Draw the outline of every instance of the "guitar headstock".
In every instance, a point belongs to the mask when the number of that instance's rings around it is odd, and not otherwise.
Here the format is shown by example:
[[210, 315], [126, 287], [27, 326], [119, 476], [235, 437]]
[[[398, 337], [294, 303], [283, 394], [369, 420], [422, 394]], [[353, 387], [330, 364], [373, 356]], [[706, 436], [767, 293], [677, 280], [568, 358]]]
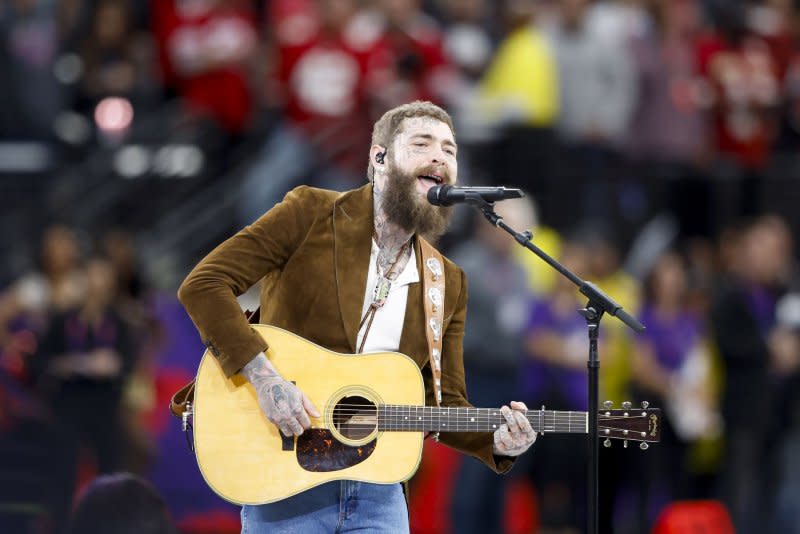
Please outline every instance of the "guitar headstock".
[[659, 442], [661, 433], [661, 410], [656, 408], [649, 408], [648, 401], [643, 401], [640, 408], [634, 408], [631, 403], [627, 401], [622, 403], [622, 409], [612, 409], [613, 403], [605, 400], [603, 409], [598, 412], [598, 433], [601, 438], [605, 438], [603, 442], [605, 447], [611, 447], [611, 439], [622, 439], [624, 448], [628, 446], [628, 441], [640, 442], [640, 449], [645, 450], [649, 447], [649, 443]]

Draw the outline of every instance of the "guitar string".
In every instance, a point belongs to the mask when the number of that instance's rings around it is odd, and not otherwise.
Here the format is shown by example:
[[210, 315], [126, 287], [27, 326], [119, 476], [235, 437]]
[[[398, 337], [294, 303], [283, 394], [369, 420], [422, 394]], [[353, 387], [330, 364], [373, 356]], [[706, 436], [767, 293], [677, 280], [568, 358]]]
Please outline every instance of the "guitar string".
[[[337, 406], [351, 406], [358, 409], [348, 410], [337, 410], [336, 415], [344, 417], [359, 415], [376, 416], [378, 420], [377, 424], [385, 429], [389, 428], [401, 430], [412, 425], [416, 428], [421, 425], [440, 429], [448, 423], [457, 429], [463, 426], [469, 428], [480, 427], [499, 424], [504, 424], [504, 417], [493, 408], [450, 407], [457, 410], [455, 416], [446, 409], [424, 406], [382, 405], [376, 410], [376, 406], [367, 406], [360, 404], [343, 404]], [[541, 423], [545, 431], [558, 431], [566, 428], [569, 432], [574, 424], [579, 429], [586, 424], [587, 412], [575, 411], [551, 411], [528, 410], [527, 417], [532, 424]], [[601, 416], [603, 421], [631, 421], [648, 416], [637, 414], [625, 416]], [[368, 423], [348, 423], [350, 427], [359, 429], [374, 428], [376, 424]], [[600, 426], [601, 430], [627, 430], [621, 428]], [[421, 407], [424, 414], [418, 415]], [[434, 410], [443, 410], [439, 414]], [[447, 421], [442, 422], [443, 415]]]
[[[427, 406], [391, 407], [388, 411], [385, 404], [377, 409], [373, 406], [356, 405], [337, 405], [333, 411], [338, 415], [377, 414], [384, 417], [402, 417], [411, 415], [425, 417], [446, 417], [455, 419], [467, 417], [471, 418], [475, 417], [490, 418], [503, 416], [499, 410], [482, 408], [459, 407], [441, 408]], [[528, 417], [540, 417], [570, 419], [581, 419], [586, 417], [589, 412], [581, 411], [543, 411], [530, 409], [524, 414]], [[604, 420], [631, 420], [637, 418], [645, 418], [652, 414], [642, 414], [637, 412], [631, 415], [605, 415], [601, 412], [599, 416]], [[349, 408], [342, 410], [336, 408], [345, 406]], [[449, 411], [454, 409], [455, 415]], [[442, 410], [441, 414], [436, 412]], [[424, 413], [419, 414], [420, 410]]]
[[[450, 414], [426, 414], [422, 415], [414, 414], [387, 414], [368, 412], [358, 410], [350, 412], [342, 411], [337, 411], [334, 415], [339, 417], [372, 416], [377, 417], [382, 420], [408, 420], [409, 417], [415, 420], [440, 420], [444, 419], [449, 421], [468, 422], [481, 421], [485, 422], [496, 421], [505, 421], [505, 417], [499, 414], [493, 415], [471, 416], [467, 414], [454, 415]], [[536, 422], [543, 420], [548, 422], [567, 424], [576, 424], [586, 420], [586, 414], [575, 416], [562, 417], [558, 418], [551, 416], [538, 417], [538, 414], [533, 413], [526, 416], [527, 419]], [[646, 419], [648, 417], [638, 415], [637, 416], [619, 417], [607, 417], [601, 416], [601, 421], [632, 421]]]
[[[494, 429], [499, 425], [505, 424], [504, 420], [499, 419], [489, 420], [457, 420], [449, 419], [443, 423], [440, 419], [427, 418], [403, 419], [392, 419], [379, 418], [376, 423], [351, 422], [346, 424], [350, 428], [357, 430], [373, 429], [377, 426], [382, 430], [417, 430], [426, 428], [442, 430], [449, 424], [451, 429], [461, 430], [480, 429], [484, 428], [488, 431]], [[585, 433], [583, 429], [586, 428], [586, 419], [576, 421], [534, 420], [530, 421], [536, 430], [540, 423], [545, 432], [573, 432], [573, 426], [575, 433]], [[602, 425], [598, 425], [598, 430], [606, 430], [619, 432], [626, 430], [632, 432], [631, 439], [637, 434], [645, 431], [641, 429], [634, 429], [617, 426]]]
[[[633, 433], [632, 435], [638, 434], [645, 431], [641, 430], [632, 430], [611, 426], [598, 426], [597, 430], [610, 430], [619, 431], [628, 430]], [[350, 428], [361, 430], [372, 428], [375, 428], [375, 425], [363, 423], [352, 423], [346, 426]], [[565, 429], [570, 429], [570, 427], [562, 425], [563, 426], [544, 425], [545, 431], [549, 428], [559, 428], [563, 431]], [[419, 430], [419, 428], [415, 425], [408, 425], [408, 430]], [[587, 433], [579, 428], [575, 428], [574, 432], [579, 433]], [[388, 427], [382, 426], [381, 429], [385, 429]], [[477, 425], [472, 425], [473, 429]], [[395, 430], [401, 429], [399, 426]], [[313, 427], [317, 429], [322, 427]]]
[[[422, 410], [426, 410], [430, 411], [437, 410], [456, 410], [461, 412], [468, 411], [475, 411], [475, 413], [483, 413], [496, 412], [499, 414], [501, 410], [498, 408], [481, 408], [462, 406], [441, 407], [427, 406], [418, 406], [410, 405], [406, 406], [392, 405], [381, 405], [376, 408], [383, 411]], [[564, 411], [528, 409], [526, 413], [531, 414], [538, 414], [543, 413], [549, 415], [553, 414], [558, 415], [562, 415], [575, 414], [584, 415], [589, 412], [583, 411]], [[356, 410], [375, 410], [376, 406], [357, 404], [336, 404], [333, 408], [346, 408]], [[642, 416], [638, 412], [636, 416]]]
[[[415, 415], [408, 415], [404, 416], [395, 414], [394, 415], [366, 413], [359, 411], [352, 413], [336, 413], [337, 416], [349, 417], [360, 415], [368, 417], [376, 417], [379, 423], [388, 424], [394, 423], [399, 425], [417, 423], [433, 423], [442, 424], [443, 414]], [[539, 418], [535, 414], [529, 414], [528, 420], [532, 423], [542, 423], [546, 426], [563, 426], [586, 425], [586, 417], [584, 413], [578, 417], [573, 416], [566, 418], [545, 417]], [[456, 417], [444, 415], [444, 422], [459, 425], [505, 423], [505, 418], [501, 416], [485, 417], [470, 417], [464, 416]], [[603, 418], [602, 421], [606, 424], [610, 421], [633, 421], [642, 420], [642, 416]], [[348, 424], [361, 424], [353, 422]]]
[[[402, 417], [388, 417], [382, 416], [377, 419], [383, 422], [395, 422], [402, 423], [403, 421], [450, 422], [463, 424], [474, 423], [488, 423], [497, 422], [504, 423], [506, 418], [468, 418], [464, 417], [460, 418], [424, 417], [418, 416], [414, 416], [410, 418]], [[549, 424], [560, 424], [565, 425], [582, 424], [586, 424], [586, 418], [578, 418], [555, 420], [551, 418], [537, 418], [528, 418], [529, 422], [535, 423], [542, 422]], [[600, 420], [604, 423], [628, 421], [641, 422], [641, 418], [629, 418], [611, 419], [606, 419]], [[366, 414], [359, 413], [343, 415], [343, 417], [365, 416], [370, 418], [371, 414]]]
[[[385, 419], [377, 419], [378, 424], [414, 425], [425, 424], [446, 424], [470, 426], [497, 424], [506, 424], [506, 420], [485, 420], [481, 421], [463, 420], [448, 420], [444, 421], [435, 419], [422, 419], [416, 418], [407, 420]], [[585, 419], [579, 422], [536, 420], [532, 420], [531, 423], [537, 425], [541, 423], [545, 426], [555, 426], [572, 427], [585, 426]], [[375, 426], [374, 422], [354, 421], [350, 422], [344, 421], [340, 424], [356, 425]], [[598, 427], [621, 428], [626, 425], [610, 425], [606, 422], [598, 424]]]
[[[600, 437], [608, 437], [618, 439], [627, 439], [633, 441], [647, 441], [647, 436], [641, 436], [642, 431], [630, 431], [630, 434], [622, 436], [607, 434], [601, 434]], [[573, 433], [588, 434], [583, 429], [577, 428], [573, 429], [568, 427], [550, 427], [544, 425], [544, 433]], [[410, 427], [406, 428], [398, 427], [389, 428], [385, 427], [380, 427], [376, 430], [383, 431], [396, 431], [423, 432], [429, 429], [424, 428]], [[461, 429], [456, 427], [452, 427], [447, 430], [454, 432], [467, 432], [471, 431], [482, 432], [480, 431], [489, 432], [495, 429], [475, 427]], [[355, 424], [349, 426], [348, 429], [354, 431], [370, 431], [375, 430], [375, 425], [359, 425]], [[608, 427], [600, 426], [597, 431], [621, 432], [626, 429], [614, 427]], [[429, 430], [445, 430], [437, 427], [433, 427]], [[315, 429], [320, 427], [311, 427]], [[541, 431], [535, 428], [534, 430]]]
[[[378, 409], [383, 413], [400, 413], [404, 411], [411, 412], [425, 411], [427, 412], [440, 410], [443, 415], [448, 409], [447, 407], [443, 408], [433, 407], [414, 407], [398, 409], [394, 408], [384, 408], [382, 407]], [[449, 410], [463, 414], [463, 413], [495, 415], [501, 414], [501, 409], [480, 409], [464, 407], [451, 407]], [[352, 405], [344, 408], [349, 411], [376, 411], [375, 407]], [[554, 415], [559, 416], [565, 416], [571, 414], [585, 415], [589, 412], [576, 411], [574, 412], [559, 412]], [[553, 416], [554, 412], [550, 411], [530, 410], [524, 413], [531, 414], [538, 414], [542, 413]], [[334, 406], [337, 411], [341, 411], [342, 405]], [[642, 416], [640, 413], [635, 416]]]
[[[396, 422], [401, 423], [405, 421], [449, 422], [462, 424], [475, 423], [489, 423], [498, 422], [503, 423], [507, 420], [501, 417], [489, 418], [459, 417], [444, 417], [433, 416], [425, 417], [421, 416], [399, 417], [392, 417], [380, 416], [376, 418], [383, 422]], [[576, 418], [555, 420], [551, 418], [528, 417], [529, 422], [540, 422], [540, 420], [549, 424], [576, 425], [586, 423], [586, 418]], [[359, 416], [370, 417], [376, 417], [372, 414], [355, 413], [353, 414], [336, 414], [336, 416], [344, 418], [350, 418]], [[633, 421], [633, 418], [627, 418], [627, 420]]]

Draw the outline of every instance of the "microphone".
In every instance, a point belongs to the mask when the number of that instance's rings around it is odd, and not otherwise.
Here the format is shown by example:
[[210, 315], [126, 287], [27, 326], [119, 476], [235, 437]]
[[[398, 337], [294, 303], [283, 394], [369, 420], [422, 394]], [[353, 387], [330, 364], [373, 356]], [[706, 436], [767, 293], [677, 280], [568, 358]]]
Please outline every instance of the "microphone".
[[520, 198], [524, 196], [523, 192], [519, 189], [511, 189], [504, 187], [457, 187], [445, 184], [434, 186], [428, 190], [427, 199], [431, 204], [439, 206], [449, 206], [458, 203], [470, 203], [479, 198], [488, 203], [493, 203], [497, 201], [515, 198]]

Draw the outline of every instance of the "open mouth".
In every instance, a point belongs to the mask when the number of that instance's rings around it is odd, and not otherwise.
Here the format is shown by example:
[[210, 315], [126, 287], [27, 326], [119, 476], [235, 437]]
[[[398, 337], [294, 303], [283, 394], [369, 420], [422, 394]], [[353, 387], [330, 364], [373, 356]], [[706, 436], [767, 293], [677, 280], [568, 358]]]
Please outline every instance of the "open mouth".
[[443, 182], [443, 178], [436, 174], [427, 174], [418, 176], [419, 182], [423, 185], [426, 190]]

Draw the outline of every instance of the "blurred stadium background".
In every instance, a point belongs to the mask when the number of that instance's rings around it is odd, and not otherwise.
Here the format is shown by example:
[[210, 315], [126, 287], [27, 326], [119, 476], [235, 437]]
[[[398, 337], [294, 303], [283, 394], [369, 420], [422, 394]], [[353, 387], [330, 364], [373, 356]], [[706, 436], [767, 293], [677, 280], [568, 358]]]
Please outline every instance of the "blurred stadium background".
[[[344, 190], [364, 184], [371, 124], [386, 108], [415, 99], [429, 99], [449, 109], [457, 124], [461, 182], [473, 185], [499, 184], [525, 188], [529, 199], [501, 206], [509, 221], [532, 230], [536, 243], [609, 293], [649, 327], [641, 337], [605, 320], [601, 343], [601, 400], [647, 400], [667, 413], [663, 442], [647, 451], [615, 445], [601, 451], [601, 531], [625, 533], [800, 532], [800, 292], [795, 244], [800, 222], [800, 2], [780, 0], [4, 0], [0, 7], [0, 288], [0, 522], [3, 532], [61, 533], [74, 499], [98, 473], [127, 471], [152, 482], [182, 533], [239, 532], [238, 512], [205, 487], [178, 423], [166, 410], [169, 395], [192, 376], [204, 346], [174, 296], [178, 283], [205, 253], [302, 183]], [[471, 283], [465, 356], [472, 402], [486, 407], [520, 397], [531, 407], [585, 410], [586, 329], [576, 312], [582, 300], [540, 262], [465, 210], [440, 245], [466, 269]], [[585, 525], [585, 447], [572, 436], [544, 436], [504, 479], [431, 442], [410, 492], [412, 532], [575, 533]]]

